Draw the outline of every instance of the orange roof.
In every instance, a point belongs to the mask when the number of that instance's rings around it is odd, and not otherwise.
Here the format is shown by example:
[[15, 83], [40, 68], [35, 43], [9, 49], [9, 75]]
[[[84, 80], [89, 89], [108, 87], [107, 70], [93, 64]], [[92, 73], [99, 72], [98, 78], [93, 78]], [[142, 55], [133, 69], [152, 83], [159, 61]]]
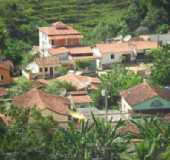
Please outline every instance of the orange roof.
[[58, 36], [49, 36], [49, 39], [52, 40], [56, 40], [69, 39], [80, 39], [84, 37], [81, 35], [60, 35]]
[[60, 96], [56, 96], [46, 93], [41, 90], [34, 88], [24, 94], [20, 96], [17, 96], [13, 98], [13, 104], [19, 107], [30, 108], [34, 107], [34, 106], [41, 110], [46, 109], [47, 109], [59, 114], [64, 114], [66, 115], [69, 109], [70, 103], [70, 101], [66, 98]]
[[4, 70], [10, 71], [10, 69], [8, 65], [2, 63], [1, 65], [0, 63], [0, 68]]
[[117, 42], [109, 43], [101, 44], [97, 44], [96, 47], [97, 48], [99, 49], [101, 53], [106, 54], [111, 52], [114, 53], [119, 53], [128, 54], [135, 50], [140, 50], [153, 49], [158, 47], [158, 44], [156, 42], [148, 41], [130, 41], [128, 42]]
[[70, 52], [71, 55], [74, 56], [79, 55], [84, 56], [93, 55], [93, 53], [91, 47], [75, 47], [71, 48], [68, 48]]
[[71, 96], [70, 97], [74, 104], [87, 104], [92, 103], [92, 99], [90, 97], [87, 93], [88, 92], [82, 91], [74, 91], [76, 92], [71, 92], [70, 94]]
[[44, 58], [39, 58], [35, 59], [35, 63], [38, 65], [42, 66], [43, 65], [57, 65], [58, 64], [59, 66], [59, 62], [57, 58], [51, 57], [42, 57]]
[[145, 102], [147, 100], [151, 99], [151, 98], [159, 96], [167, 100], [170, 100], [170, 91], [166, 89], [164, 89], [157, 87], [152, 86], [146, 82], [144, 82], [131, 88], [122, 92], [121, 91], [121, 96], [123, 96], [128, 103], [128, 104], [133, 105], [134, 105]]
[[64, 53], [69, 53], [69, 50], [67, 48], [63, 47], [58, 47], [60, 48], [53, 48], [49, 49], [49, 53], [52, 55], [56, 55]]
[[81, 90], [91, 86], [91, 84], [96, 82], [97, 81], [99, 82], [100, 80], [98, 78], [94, 79], [93, 77], [83, 76], [72, 74], [68, 74], [57, 78], [57, 80], [62, 81], [66, 81], [70, 83], [74, 86], [75, 86], [77, 90]]
[[55, 24], [54, 22], [51, 26], [47, 27], [40, 27], [39, 29], [40, 31], [45, 33], [49, 36], [53, 36], [68, 35], [80, 35], [80, 32], [77, 31], [72, 28], [72, 27], [65, 24], [61, 22], [56, 22]]

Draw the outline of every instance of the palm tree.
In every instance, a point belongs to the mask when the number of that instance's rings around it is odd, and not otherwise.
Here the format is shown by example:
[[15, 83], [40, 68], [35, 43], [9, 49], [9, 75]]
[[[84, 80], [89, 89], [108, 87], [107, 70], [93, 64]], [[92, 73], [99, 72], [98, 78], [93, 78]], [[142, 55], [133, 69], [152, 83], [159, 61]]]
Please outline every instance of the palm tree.
[[[132, 120], [132, 121], [138, 128], [140, 133], [138, 137], [136, 137], [140, 140], [139, 143], [135, 144], [134, 148], [134, 152], [132, 155], [131, 159], [140, 160], [162, 160], [163, 155], [162, 154], [167, 151], [168, 147], [168, 146], [170, 143], [170, 134], [169, 136], [170, 130], [170, 125], [164, 122], [157, 118], [146, 118], [144, 119], [136, 120]], [[167, 153], [165, 156], [170, 153]]]

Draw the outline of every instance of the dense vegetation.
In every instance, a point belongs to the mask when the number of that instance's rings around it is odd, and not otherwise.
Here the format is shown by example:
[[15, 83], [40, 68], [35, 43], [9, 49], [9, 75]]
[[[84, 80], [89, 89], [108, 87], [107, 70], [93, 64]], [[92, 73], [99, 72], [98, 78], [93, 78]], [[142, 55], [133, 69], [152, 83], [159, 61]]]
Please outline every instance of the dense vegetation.
[[[134, 34], [139, 33], [144, 30], [150, 32], [164, 32], [168, 30], [169, 25], [170, 21], [169, 17], [170, 13], [170, 2], [167, 0], [155, 0], [157, 1], [149, 0], [103, 0], [61, 0], [27, 0], [1, 0], [0, 11], [0, 37], [1, 45], [0, 43], [1, 54], [2, 54], [11, 59], [13, 59], [16, 64], [21, 64], [24, 60], [25, 56], [32, 46], [38, 44], [38, 27], [43, 26], [58, 20], [68, 23], [73, 25], [85, 35], [84, 44], [93, 44], [96, 42], [102, 41], [117, 35], [122, 34]], [[137, 30], [139, 32], [134, 32]]]
[[93, 118], [93, 123], [84, 122], [83, 121], [78, 129], [75, 124], [70, 124], [67, 129], [61, 128], [49, 117], [45, 118], [41, 116], [41, 114], [34, 109], [29, 111], [17, 109], [13, 107], [6, 109], [1, 106], [1, 110], [13, 119], [13, 123], [8, 126], [0, 125], [0, 159], [7, 160], [31, 160], [62, 160], [60, 159], [69, 160], [92, 160], [92, 158], [100, 158], [100, 160], [145, 160], [169, 160], [170, 134], [169, 136], [170, 128], [170, 124], [156, 118], [134, 119], [128, 123], [132, 123], [136, 129], [133, 131], [127, 129], [124, 121], [120, 121], [116, 124]]

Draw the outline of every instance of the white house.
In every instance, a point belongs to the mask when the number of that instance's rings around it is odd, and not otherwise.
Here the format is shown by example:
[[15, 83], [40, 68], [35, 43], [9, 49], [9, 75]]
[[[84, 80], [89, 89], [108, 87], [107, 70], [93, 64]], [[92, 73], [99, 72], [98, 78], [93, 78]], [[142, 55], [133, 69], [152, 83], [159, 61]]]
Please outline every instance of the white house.
[[40, 27], [39, 30], [39, 49], [42, 57], [46, 57], [49, 56], [49, 52], [48, 54], [49, 49], [54, 48], [66, 47], [70, 47], [79, 46], [80, 44], [80, 42], [83, 37], [80, 33], [80, 32], [77, 31], [70, 26], [67, 25], [61, 22], [55, 22], [57, 23], [53, 23], [51, 26], [45, 27]]
[[161, 113], [165, 114], [170, 112], [170, 90], [158, 87], [159, 86], [155, 86], [148, 84], [146, 81], [133, 87], [120, 93], [121, 97], [121, 106], [120, 108], [121, 112], [126, 113], [152, 113]]
[[53, 57], [46, 57], [42, 58], [38, 58], [27, 66], [23, 72], [22, 72], [25, 77], [29, 79], [36, 78], [44, 78], [55, 77], [57, 73], [56, 68], [56, 67], [60, 66], [58, 59]]
[[96, 44], [96, 45], [93, 49], [94, 56], [98, 57], [97, 58], [97, 67], [98, 69], [102, 69], [105, 67], [106, 67], [111, 64], [118, 62], [125, 62], [125, 63], [134, 61], [138, 59], [142, 59], [144, 57], [145, 51], [150, 49], [157, 48], [158, 46], [156, 42], [136, 40], [137, 41], [132, 40], [134, 41], [123, 42], [121, 41], [119, 42], [115, 41], [111, 43]]

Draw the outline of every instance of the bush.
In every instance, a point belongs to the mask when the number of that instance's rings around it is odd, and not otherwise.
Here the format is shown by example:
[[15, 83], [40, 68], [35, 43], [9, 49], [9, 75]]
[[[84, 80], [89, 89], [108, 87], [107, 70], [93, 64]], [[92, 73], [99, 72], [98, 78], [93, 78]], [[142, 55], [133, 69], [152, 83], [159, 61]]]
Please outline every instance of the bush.
[[56, 80], [50, 83], [46, 86], [45, 85], [44, 91], [45, 91], [52, 94], [59, 95], [61, 94], [61, 89], [65, 89], [67, 93], [68, 92], [76, 90], [76, 89], [72, 84], [65, 81], [61, 81], [63, 82]]

